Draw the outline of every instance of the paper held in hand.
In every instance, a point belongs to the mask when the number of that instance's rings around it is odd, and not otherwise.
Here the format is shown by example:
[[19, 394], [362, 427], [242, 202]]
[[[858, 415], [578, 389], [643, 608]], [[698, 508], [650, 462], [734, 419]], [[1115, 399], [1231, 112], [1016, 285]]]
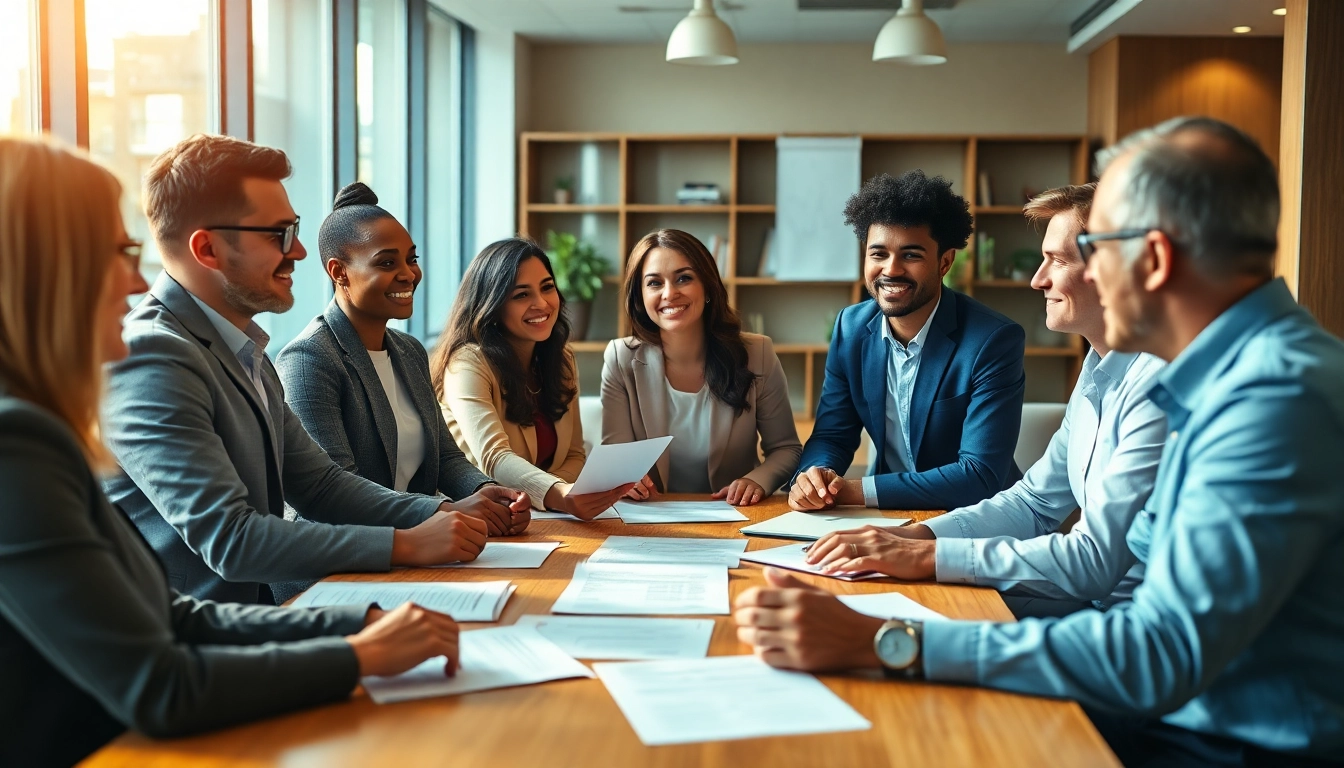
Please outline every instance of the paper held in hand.
[[626, 484], [638, 482], [646, 475], [671, 442], [672, 435], [627, 443], [595, 446], [588, 455], [583, 468], [567, 495], [571, 496], [605, 492]]

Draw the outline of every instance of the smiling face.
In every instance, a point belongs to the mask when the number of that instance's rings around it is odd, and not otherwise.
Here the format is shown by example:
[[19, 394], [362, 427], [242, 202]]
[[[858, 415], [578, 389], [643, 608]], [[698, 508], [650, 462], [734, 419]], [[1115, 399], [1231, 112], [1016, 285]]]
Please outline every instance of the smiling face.
[[359, 225], [360, 240], [344, 247], [347, 264], [332, 258], [327, 267], [356, 310], [372, 318], [384, 320], [409, 318], [413, 311], [414, 293], [423, 277], [415, 245], [408, 232], [394, 217], [386, 216]]
[[687, 257], [678, 251], [667, 247], [654, 247], [647, 253], [641, 272], [642, 295], [645, 311], [661, 333], [701, 332], [706, 298], [705, 286]]
[[123, 249], [133, 246], [118, 215], [115, 246], [118, 250], [109, 263], [104, 279], [97, 315], [98, 329], [99, 363], [108, 363], [124, 359], [128, 352], [122, 337], [124, 316], [130, 311], [128, 300], [129, 296], [146, 293], [150, 289], [139, 270], [139, 256], [126, 253]]
[[559, 317], [560, 307], [560, 297], [553, 277], [541, 260], [530, 256], [519, 264], [513, 287], [501, 310], [499, 321], [508, 335], [517, 341], [536, 343], [544, 342], [549, 338]]
[[1042, 244], [1043, 261], [1030, 282], [1032, 287], [1043, 292], [1046, 303], [1047, 327], [1056, 332], [1080, 334], [1091, 340], [1100, 340], [1104, 331], [1101, 306], [1095, 287], [1087, 283], [1084, 276], [1085, 266], [1078, 251], [1075, 238], [1083, 229], [1074, 211], [1069, 210], [1054, 215], [1049, 221]]
[[864, 261], [865, 283], [870, 294], [874, 296], [884, 315], [888, 317], [904, 317], [925, 307], [940, 297], [942, 277], [951, 266], [954, 255], [952, 249], [941, 254], [927, 226], [908, 227], [874, 224], [868, 230]]
[[[281, 235], [259, 232], [215, 232], [212, 241], [223, 281], [222, 290], [225, 299], [235, 311], [249, 316], [264, 312], [283, 313], [293, 306], [292, 277], [296, 261], [306, 257], [306, 251], [296, 236], [289, 254], [281, 254]], [[257, 178], [247, 178], [242, 185], [251, 213], [237, 222], [238, 226], [283, 227], [295, 222], [296, 216], [281, 182]]]
[[[1145, 340], [1150, 334], [1153, 320], [1160, 312], [1160, 307], [1148, 298], [1143, 288], [1142, 257], [1130, 260], [1122, 250], [1126, 247], [1134, 247], [1131, 241], [1108, 240], [1096, 243], [1094, 252], [1088, 261], [1085, 276], [1096, 288], [1103, 312], [1106, 344], [1113, 349], [1129, 352], [1153, 351], [1146, 347]], [[1114, 217], [1119, 210], [1131, 157], [1122, 156], [1111, 163], [1099, 181], [1087, 228], [1090, 233], [1112, 232], [1119, 228]]]

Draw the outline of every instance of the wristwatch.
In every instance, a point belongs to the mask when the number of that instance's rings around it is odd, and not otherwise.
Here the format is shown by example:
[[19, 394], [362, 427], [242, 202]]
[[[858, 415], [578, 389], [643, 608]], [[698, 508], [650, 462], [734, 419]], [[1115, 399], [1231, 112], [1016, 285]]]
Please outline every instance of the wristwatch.
[[874, 648], [877, 656], [883, 667], [884, 675], [908, 679], [923, 679], [922, 648], [923, 622], [903, 619], [894, 619], [884, 623], [874, 637]]

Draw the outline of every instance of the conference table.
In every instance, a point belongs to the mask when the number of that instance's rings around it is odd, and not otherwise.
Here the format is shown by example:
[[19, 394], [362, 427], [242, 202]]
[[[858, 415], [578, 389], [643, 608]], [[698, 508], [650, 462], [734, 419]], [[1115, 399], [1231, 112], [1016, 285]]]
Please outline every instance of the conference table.
[[[599, 679], [578, 679], [377, 706], [360, 689], [346, 701], [190, 738], [157, 741], [129, 732], [93, 755], [83, 764], [92, 768], [130, 767], [223, 768], [362, 766], [549, 767], [703, 766], [707, 768], [789, 768], [793, 766], [1119, 766], [1118, 761], [1076, 703], [952, 685], [888, 680], [875, 673], [819, 675], [819, 679], [873, 724], [871, 730], [654, 747], [643, 746]], [[740, 527], [788, 512], [784, 496], [777, 495], [756, 506], [739, 508], [749, 522], [663, 525], [628, 525], [619, 520], [593, 521], [533, 520], [526, 534], [511, 540], [564, 542], [539, 569], [398, 569], [390, 573], [334, 575], [331, 580], [513, 581], [518, 586], [498, 624], [511, 624], [524, 614], [547, 614], [579, 563], [611, 535], [737, 538]], [[879, 580], [854, 583], [798, 573], [801, 578], [837, 594], [897, 591], [950, 618], [1007, 621], [1014, 619], [994, 589]], [[751, 653], [737, 640], [732, 616], [718, 616], [710, 645], [710, 656]], [[764, 582], [762, 567], [744, 561], [729, 573], [731, 596]], [[748, 551], [790, 543], [749, 536]], [[924, 520], [940, 512], [882, 512], [886, 516]], [[464, 631], [493, 625], [463, 624]]]

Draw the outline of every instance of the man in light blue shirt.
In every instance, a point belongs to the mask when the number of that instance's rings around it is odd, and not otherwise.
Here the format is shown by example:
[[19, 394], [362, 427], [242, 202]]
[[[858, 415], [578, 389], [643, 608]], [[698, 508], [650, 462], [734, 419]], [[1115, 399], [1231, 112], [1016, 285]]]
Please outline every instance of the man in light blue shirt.
[[[1005, 601], [1017, 617], [1063, 615], [1088, 607], [1103, 608], [1129, 598], [1143, 571], [1124, 542], [1127, 529], [1151, 492], [1166, 433], [1166, 415], [1146, 396], [1154, 376], [1165, 364], [1151, 355], [1111, 351], [1106, 343], [1103, 311], [1095, 288], [1087, 283], [1075, 239], [1084, 229], [1096, 184], [1064, 187], [1042, 193], [1024, 208], [1028, 219], [1038, 226], [1045, 224], [1041, 263], [1031, 283], [1044, 294], [1049, 329], [1082, 335], [1091, 346], [1059, 429], [1042, 457], [1015, 486], [985, 501], [911, 527], [894, 529], [871, 527], [827, 535], [810, 548], [808, 561], [836, 570], [874, 570], [905, 579], [925, 579], [993, 587], [1006, 592]], [[1067, 534], [1056, 532], [1075, 509], [1082, 509], [1081, 519]]]
[[1086, 235], [1078, 243], [1106, 312], [1106, 340], [1115, 350], [1146, 351], [1170, 361], [1149, 395], [1166, 413], [1170, 430], [1153, 492], [1128, 533], [1128, 545], [1147, 570], [1131, 601], [1108, 610], [1011, 623], [879, 621], [837, 607], [834, 598], [775, 571], [770, 589], [749, 590], [738, 599], [739, 635], [774, 665], [806, 669], [881, 667], [892, 673], [1079, 700], [1126, 765], [1321, 765], [1344, 758], [1344, 381], [1344, 344], [1321, 329], [1273, 274], [1279, 204], [1275, 165], [1249, 137], [1227, 124], [1205, 118], [1179, 118], [1130, 137], [1108, 152]]

